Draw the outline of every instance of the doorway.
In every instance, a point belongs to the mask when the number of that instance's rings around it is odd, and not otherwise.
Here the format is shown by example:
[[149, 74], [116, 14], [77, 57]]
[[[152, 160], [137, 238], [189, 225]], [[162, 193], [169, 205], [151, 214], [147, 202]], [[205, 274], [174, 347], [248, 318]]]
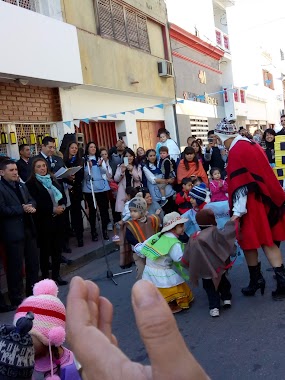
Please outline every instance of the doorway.
[[139, 146], [143, 147], [146, 150], [151, 149], [155, 149], [156, 145], [159, 140], [158, 136], [157, 138], [157, 133], [160, 128], [165, 128], [165, 124], [164, 121], [137, 121], [137, 125], [138, 139]]

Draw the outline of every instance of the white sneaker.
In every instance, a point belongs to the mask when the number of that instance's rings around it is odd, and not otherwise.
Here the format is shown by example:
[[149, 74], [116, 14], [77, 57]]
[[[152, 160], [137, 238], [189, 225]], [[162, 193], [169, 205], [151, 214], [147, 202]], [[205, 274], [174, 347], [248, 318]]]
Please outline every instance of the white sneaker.
[[107, 230], [109, 231], [113, 231], [113, 226], [112, 222], [109, 222], [107, 226]]
[[210, 312], [210, 316], [213, 317], [219, 317], [220, 313], [219, 314], [219, 309], [217, 308], [213, 308], [215, 309], [211, 309]]
[[231, 304], [232, 306], [231, 301], [232, 300], [224, 300], [223, 303], [223, 308], [228, 309], [226, 308], [231, 308]]

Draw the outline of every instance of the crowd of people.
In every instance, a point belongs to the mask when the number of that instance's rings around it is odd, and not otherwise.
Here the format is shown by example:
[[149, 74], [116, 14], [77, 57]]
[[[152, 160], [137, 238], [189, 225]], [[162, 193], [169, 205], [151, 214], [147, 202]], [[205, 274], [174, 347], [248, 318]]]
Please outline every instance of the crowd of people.
[[[119, 349], [111, 328], [112, 306], [108, 300], [100, 296], [98, 287], [90, 282], [76, 278], [72, 281], [67, 308], [67, 329], [71, 347], [80, 363], [75, 358], [73, 352], [64, 347], [66, 310], [58, 297], [58, 286], [68, 283], [59, 276], [62, 253], [67, 248], [70, 229], [74, 231], [79, 247], [84, 245], [82, 213], [88, 214], [92, 241], [108, 240], [112, 223], [113, 239], [120, 247], [120, 265], [124, 268], [136, 264], [138, 284], [134, 286], [132, 298], [137, 324], [149, 354], [151, 363], [162, 377], [166, 371], [168, 354], [177, 348], [181, 354], [183, 373], [188, 364], [189, 371], [185, 378], [207, 379], [206, 375], [187, 349], [171, 315], [189, 308], [195, 297], [189, 285], [196, 286], [201, 279], [208, 300], [210, 317], [219, 317], [222, 305], [225, 310], [231, 307], [233, 297], [228, 271], [234, 264], [234, 251], [237, 246], [243, 250], [249, 272], [249, 286], [240, 289], [245, 296], [254, 296], [259, 289], [264, 295], [266, 284], [262, 273], [257, 249], [262, 248], [275, 273], [277, 287], [272, 293], [273, 300], [285, 299], [285, 270], [279, 244], [285, 239], [285, 193], [273, 171], [275, 130], [258, 131], [252, 136], [243, 128], [238, 131], [234, 123], [224, 119], [208, 135], [208, 144], [204, 148], [201, 141], [190, 136], [183, 154], [164, 128], [157, 133], [160, 140], [155, 148], [145, 151], [141, 146], [135, 153], [120, 140], [113, 149], [98, 148], [94, 142], [89, 142], [82, 153], [75, 141], [69, 143], [62, 157], [55, 154], [55, 140], [48, 136], [44, 138], [41, 153], [31, 159], [29, 145], [19, 146], [21, 159], [16, 163], [7, 157], [1, 159], [0, 206], [2, 255], [6, 272], [10, 305], [6, 305], [1, 294], [0, 311], [16, 310], [13, 326], [0, 326], [1, 375], [22, 379], [69, 379], [92, 378], [94, 371], [101, 374], [102, 379], [109, 378], [106, 361], [124, 363], [125, 376], [148, 378], [152, 369], [129, 361]], [[76, 168], [74, 174], [62, 176], [62, 168]], [[276, 133], [285, 136], [285, 114], [281, 118], [282, 129]], [[155, 359], [162, 356], [162, 350], [166, 354], [162, 363]], [[100, 211], [101, 227], [95, 218]], [[219, 207], [225, 220], [221, 224]], [[27, 287], [23, 293], [23, 278]], [[104, 347], [104, 357], [98, 352]], [[173, 377], [178, 377], [177, 365]], [[97, 359], [92, 366], [91, 356]], [[152, 324], [158, 320], [155, 330]], [[39, 268], [42, 278], [39, 282]]]

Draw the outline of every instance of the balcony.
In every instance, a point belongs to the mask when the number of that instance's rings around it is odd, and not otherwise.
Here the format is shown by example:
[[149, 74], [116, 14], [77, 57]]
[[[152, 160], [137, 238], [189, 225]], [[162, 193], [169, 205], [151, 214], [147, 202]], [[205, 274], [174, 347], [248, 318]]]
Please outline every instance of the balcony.
[[225, 33], [219, 29], [217, 27], [215, 30], [216, 38], [216, 42], [219, 48], [220, 48], [224, 51], [228, 53], [230, 53], [229, 36]]
[[32, 11], [42, 14], [46, 16], [54, 18], [63, 21], [61, 6], [61, 1], [59, 0], [4, 0], [0, 0], [0, 2], [2, 1], [18, 7], [19, 7]]
[[[0, 68], [0, 79], [26, 79], [30, 85], [39, 85], [54, 87], [69, 87], [83, 82], [78, 40], [76, 28], [71, 25], [18, 6], [0, 0], [0, 34], [3, 38], [0, 39], [0, 49], [1, 53]], [[32, 2], [26, 0], [25, 4], [31, 6]], [[24, 1], [19, 0], [17, 4], [24, 4]]]

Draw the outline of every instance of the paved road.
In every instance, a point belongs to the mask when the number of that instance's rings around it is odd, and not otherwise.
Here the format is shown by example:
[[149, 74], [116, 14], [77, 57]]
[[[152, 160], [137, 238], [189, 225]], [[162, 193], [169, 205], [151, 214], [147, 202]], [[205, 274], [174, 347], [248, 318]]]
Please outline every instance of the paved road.
[[[213, 380], [222, 379], [244, 380], [251, 379], [285, 379], [285, 302], [274, 302], [271, 298], [271, 291], [275, 286], [275, 282], [272, 277], [272, 272], [264, 272], [267, 282], [266, 292], [264, 298], [259, 294], [252, 298], [243, 297], [240, 291], [241, 286], [247, 285], [248, 277], [245, 264], [236, 267], [231, 271], [230, 276], [234, 298], [232, 309], [222, 312], [220, 318], [212, 319], [208, 313], [207, 300], [202, 288], [194, 288], [195, 302], [190, 310], [177, 314], [176, 318], [179, 328], [192, 352], [202, 365]], [[130, 297], [131, 288], [134, 282], [135, 273], [117, 277], [118, 287], [105, 277], [106, 272], [104, 259], [99, 259], [73, 273], [87, 279], [95, 279], [101, 289], [101, 293], [112, 301], [115, 310], [114, 325], [114, 331], [124, 352], [133, 360], [148, 363], [148, 358], [135, 326], [134, 316], [131, 308]], [[112, 253], [109, 257], [111, 267], [114, 272], [120, 271], [118, 264], [118, 253]], [[12, 319], [12, 314], [1, 314], [0, 322], [7, 322]], [[61, 287], [60, 296], [65, 302], [68, 287]], [[265, 260], [262, 256], [262, 263], [264, 270], [267, 266]], [[173, 362], [175, 366], [175, 352]]]

